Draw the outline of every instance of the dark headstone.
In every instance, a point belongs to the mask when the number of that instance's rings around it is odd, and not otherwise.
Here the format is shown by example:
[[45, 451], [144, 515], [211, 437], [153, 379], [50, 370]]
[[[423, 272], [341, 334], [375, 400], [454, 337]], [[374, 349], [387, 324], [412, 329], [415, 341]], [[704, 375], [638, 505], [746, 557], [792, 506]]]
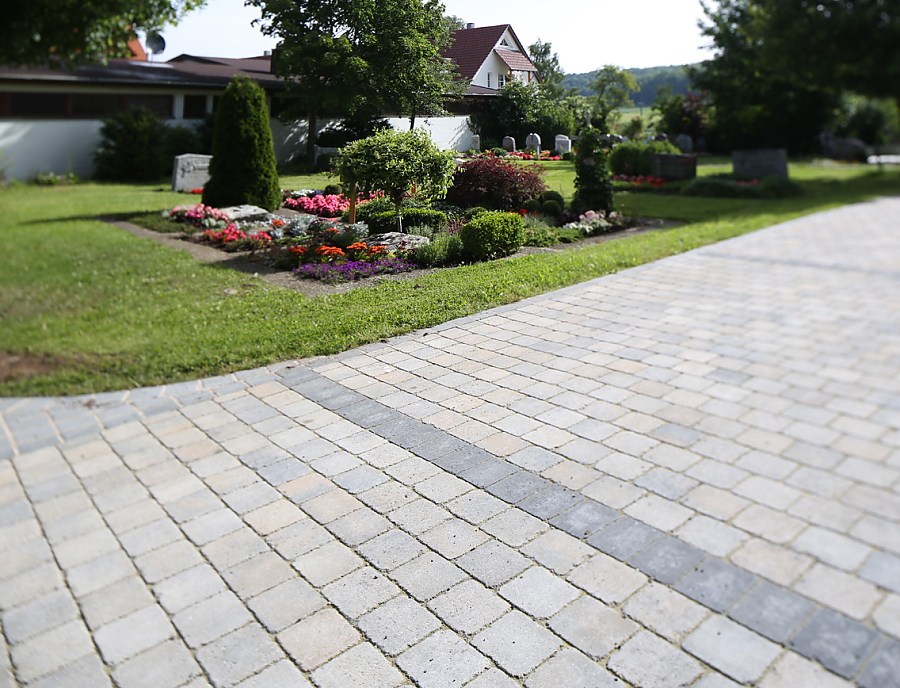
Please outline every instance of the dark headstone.
[[754, 150], [736, 150], [732, 152], [733, 166], [733, 172], [736, 177], [759, 178], [770, 176], [777, 176], [787, 179], [788, 175], [787, 153], [785, 149], [756, 149]]
[[695, 156], [667, 154], [654, 154], [650, 155], [651, 175], [669, 181], [676, 181], [692, 179], [696, 178], [696, 172], [697, 160]]

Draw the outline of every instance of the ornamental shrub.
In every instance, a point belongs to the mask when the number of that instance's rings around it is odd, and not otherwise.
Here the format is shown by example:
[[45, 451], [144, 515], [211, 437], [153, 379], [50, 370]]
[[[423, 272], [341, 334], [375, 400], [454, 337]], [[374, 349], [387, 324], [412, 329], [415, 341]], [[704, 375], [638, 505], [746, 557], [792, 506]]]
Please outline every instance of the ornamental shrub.
[[694, 179], [682, 189], [681, 194], [690, 196], [725, 198], [760, 199], [774, 199], [802, 195], [802, 187], [787, 179], [777, 176], [768, 176], [758, 180], [748, 180], [736, 179], [730, 175], [712, 175]]
[[446, 201], [463, 206], [485, 206], [491, 208], [505, 210], [519, 210], [527, 200], [539, 197], [545, 191], [545, 185], [541, 177], [542, 171], [493, 156], [485, 156], [466, 163], [458, 168], [453, 178], [453, 185], [447, 193]]
[[551, 190], [546, 190], [542, 195], [540, 200], [543, 202], [550, 201], [556, 201], [559, 205], [561, 209], [565, 207], [565, 202], [562, 194], [557, 191]]
[[213, 155], [209, 168], [210, 179], [204, 188], [203, 199], [204, 204], [220, 207], [245, 204], [255, 205], [272, 211], [278, 208], [282, 201], [269, 118], [263, 90], [247, 77], [235, 76], [218, 103], [214, 128]]
[[459, 236], [465, 251], [474, 258], [478, 260], [488, 260], [509, 255], [515, 252], [524, 244], [524, 224], [520, 214], [498, 211], [480, 213], [461, 228]]
[[521, 207], [529, 213], [537, 213], [541, 211], [542, 203], [537, 199], [528, 199]]
[[559, 203], [555, 200], [546, 200], [541, 206], [541, 212], [546, 215], [556, 218], [562, 214], [562, 209]]
[[430, 243], [422, 246], [415, 250], [411, 256], [413, 261], [422, 268], [441, 267], [461, 263], [463, 255], [463, 245], [460, 236], [442, 233], [435, 236]]
[[612, 149], [609, 158], [609, 165], [613, 175], [644, 176], [652, 174], [650, 156], [654, 154], [680, 154], [680, 150], [669, 141], [649, 141], [647, 142], [626, 142], [618, 144]]
[[[418, 226], [427, 226], [435, 230], [440, 230], [447, 221], [447, 216], [442, 212], [426, 208], [406, 208], [401, 211], [403, 228]], [[370, 235], [380, 234], [395, 231], [400, 224], [396, 210], [392, 209], [385, 211], [370, 213], [364, 221], [368, 225]]]
[[576, 177], [575, 182], [576, 194], [571, 205], [573, 213], [577, 209], [611, 212], [613, 203], [613, 190], [607, 163], [607, 156], [601, 145], [601, 135], [599, 130], [591, 129], [583, 132], [579, 140], [579, 147], [575, 162]]

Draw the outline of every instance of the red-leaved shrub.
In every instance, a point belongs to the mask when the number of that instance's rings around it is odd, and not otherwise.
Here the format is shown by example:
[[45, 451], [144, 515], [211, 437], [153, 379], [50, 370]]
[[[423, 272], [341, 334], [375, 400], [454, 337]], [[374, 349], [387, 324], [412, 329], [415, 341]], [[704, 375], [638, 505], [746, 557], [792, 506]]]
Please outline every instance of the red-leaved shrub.
[[464, 207], [479, 206], [507, 210], [518, 210], [525, 201], [538, 197], [543, 193], [546, 187], [541, 177], [543, 170], [531, 166], [527, 167], [492, 156], [484, 156], [463, 164], [454, 174], [453, 183], [446, 196], [448, 202]]

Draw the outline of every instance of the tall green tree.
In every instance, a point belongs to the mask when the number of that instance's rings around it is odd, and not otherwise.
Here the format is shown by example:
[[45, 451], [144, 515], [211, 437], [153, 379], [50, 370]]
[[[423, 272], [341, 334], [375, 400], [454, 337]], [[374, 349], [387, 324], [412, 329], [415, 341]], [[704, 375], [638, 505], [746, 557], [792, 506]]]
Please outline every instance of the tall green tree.
[[565, 75], [559, 64], [558, 54], [552, 52], [552, 46], [550, 42], [544, 43], [539, 39], [528, 47], [529, 57], [537, 69], [541, 81], [540, 85], [545, 94], [552, 99], [557, 100], [563, 97], [567, 91], [562, 85]]
[[505, 136], [513, 136], [519, 146], [523, 145], [527, 134], [534, 132], [540, 134], [544, 148], [551, 148], [556, 134], [572, 135], [575, 130], [575, 122], [572, 111], [562, 102], [549, 99], [536, 84], [527, 85], [512, 79], [497, 96], [485, 99], [470, 116], [474, 130], [479, 134], [485, 147], [498, 146]]
[[633, 105], [629, 97], [631, 93], [638, 89], [637, 82], [630, 72], [612, 65], [607, 65], [596, 72], [589, 86], [597, 93], [596, 100], [598, 107], [599, 121], [593, 122], [593, 126], [604, 133], [608, 133], [615, 115], [623, 108]]
[[127, 44], [137, 31], [159, 31], [167, 24], [176, 24], [185, 13], [203, 6], [204, 0], [13, 0], [4, 4], [0, 26], [0, 64], [12, 66], [34, 66], [50, 64], [55, 60], [71, 65], [90, 62], [102, 62], [111, 57], [129, 56]]

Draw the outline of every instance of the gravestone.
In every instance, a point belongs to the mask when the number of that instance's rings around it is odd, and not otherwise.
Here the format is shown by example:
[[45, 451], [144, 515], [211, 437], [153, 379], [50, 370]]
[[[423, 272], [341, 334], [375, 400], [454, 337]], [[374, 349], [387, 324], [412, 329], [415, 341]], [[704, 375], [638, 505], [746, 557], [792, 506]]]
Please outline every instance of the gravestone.
[[785, 149], [755, 149], [753, 150], [736, 150], [732, 152], [733, 168], [734, 175], [739, 177], [758, 178], [769, 176], [777, 176], [788, 179], [787, 153]]
[[314, 148], [314, 159], [313, 163], [315, 165], [320, 155], [338, 155], [341, 151], [341, 147], [319, 147], [317, 144]]
[[683, 153], [692, 153], [694, 150], [694, 143], [692, 137], [686, 134], [679, 134], [675, 139], [674, 143], [679, 150]]
[[509, 136], [505, 136], [502, 142], [502, 148], [509, 152], [514, 152], [516, 149], [516, 142], [514, 138]]
[[535, 153], [540, 153], [541, 147], [541, 140], [540, 136], [536, 133], [531, 133], [526, 137], [525, 146], [526, 144], [526, 149], [535, 151]]
[[692, 179], [696, 178], [697, 157], [686, 155], [660, 154], [651, 154], [650, 159], [651, 175], [669, 181], [676, 181]]
[[481, 152], [481, 139], [479, 135], [473, 135], [471, 141], [471, 148], [477, 153]]
[[197, 154], [185, 154], [174, 157], [172, 180], [172, 190], [176, 192], [189, 192], [194, 189], [203, 188], [210, 178], [209, 171], [209, 166], [212, 156]]
[[555, 138], [555, 150], [561, 154], [571, 152], [572, 148], [572, 144], [571, 140], [568, 136], [562, 135], [557, 135]]

